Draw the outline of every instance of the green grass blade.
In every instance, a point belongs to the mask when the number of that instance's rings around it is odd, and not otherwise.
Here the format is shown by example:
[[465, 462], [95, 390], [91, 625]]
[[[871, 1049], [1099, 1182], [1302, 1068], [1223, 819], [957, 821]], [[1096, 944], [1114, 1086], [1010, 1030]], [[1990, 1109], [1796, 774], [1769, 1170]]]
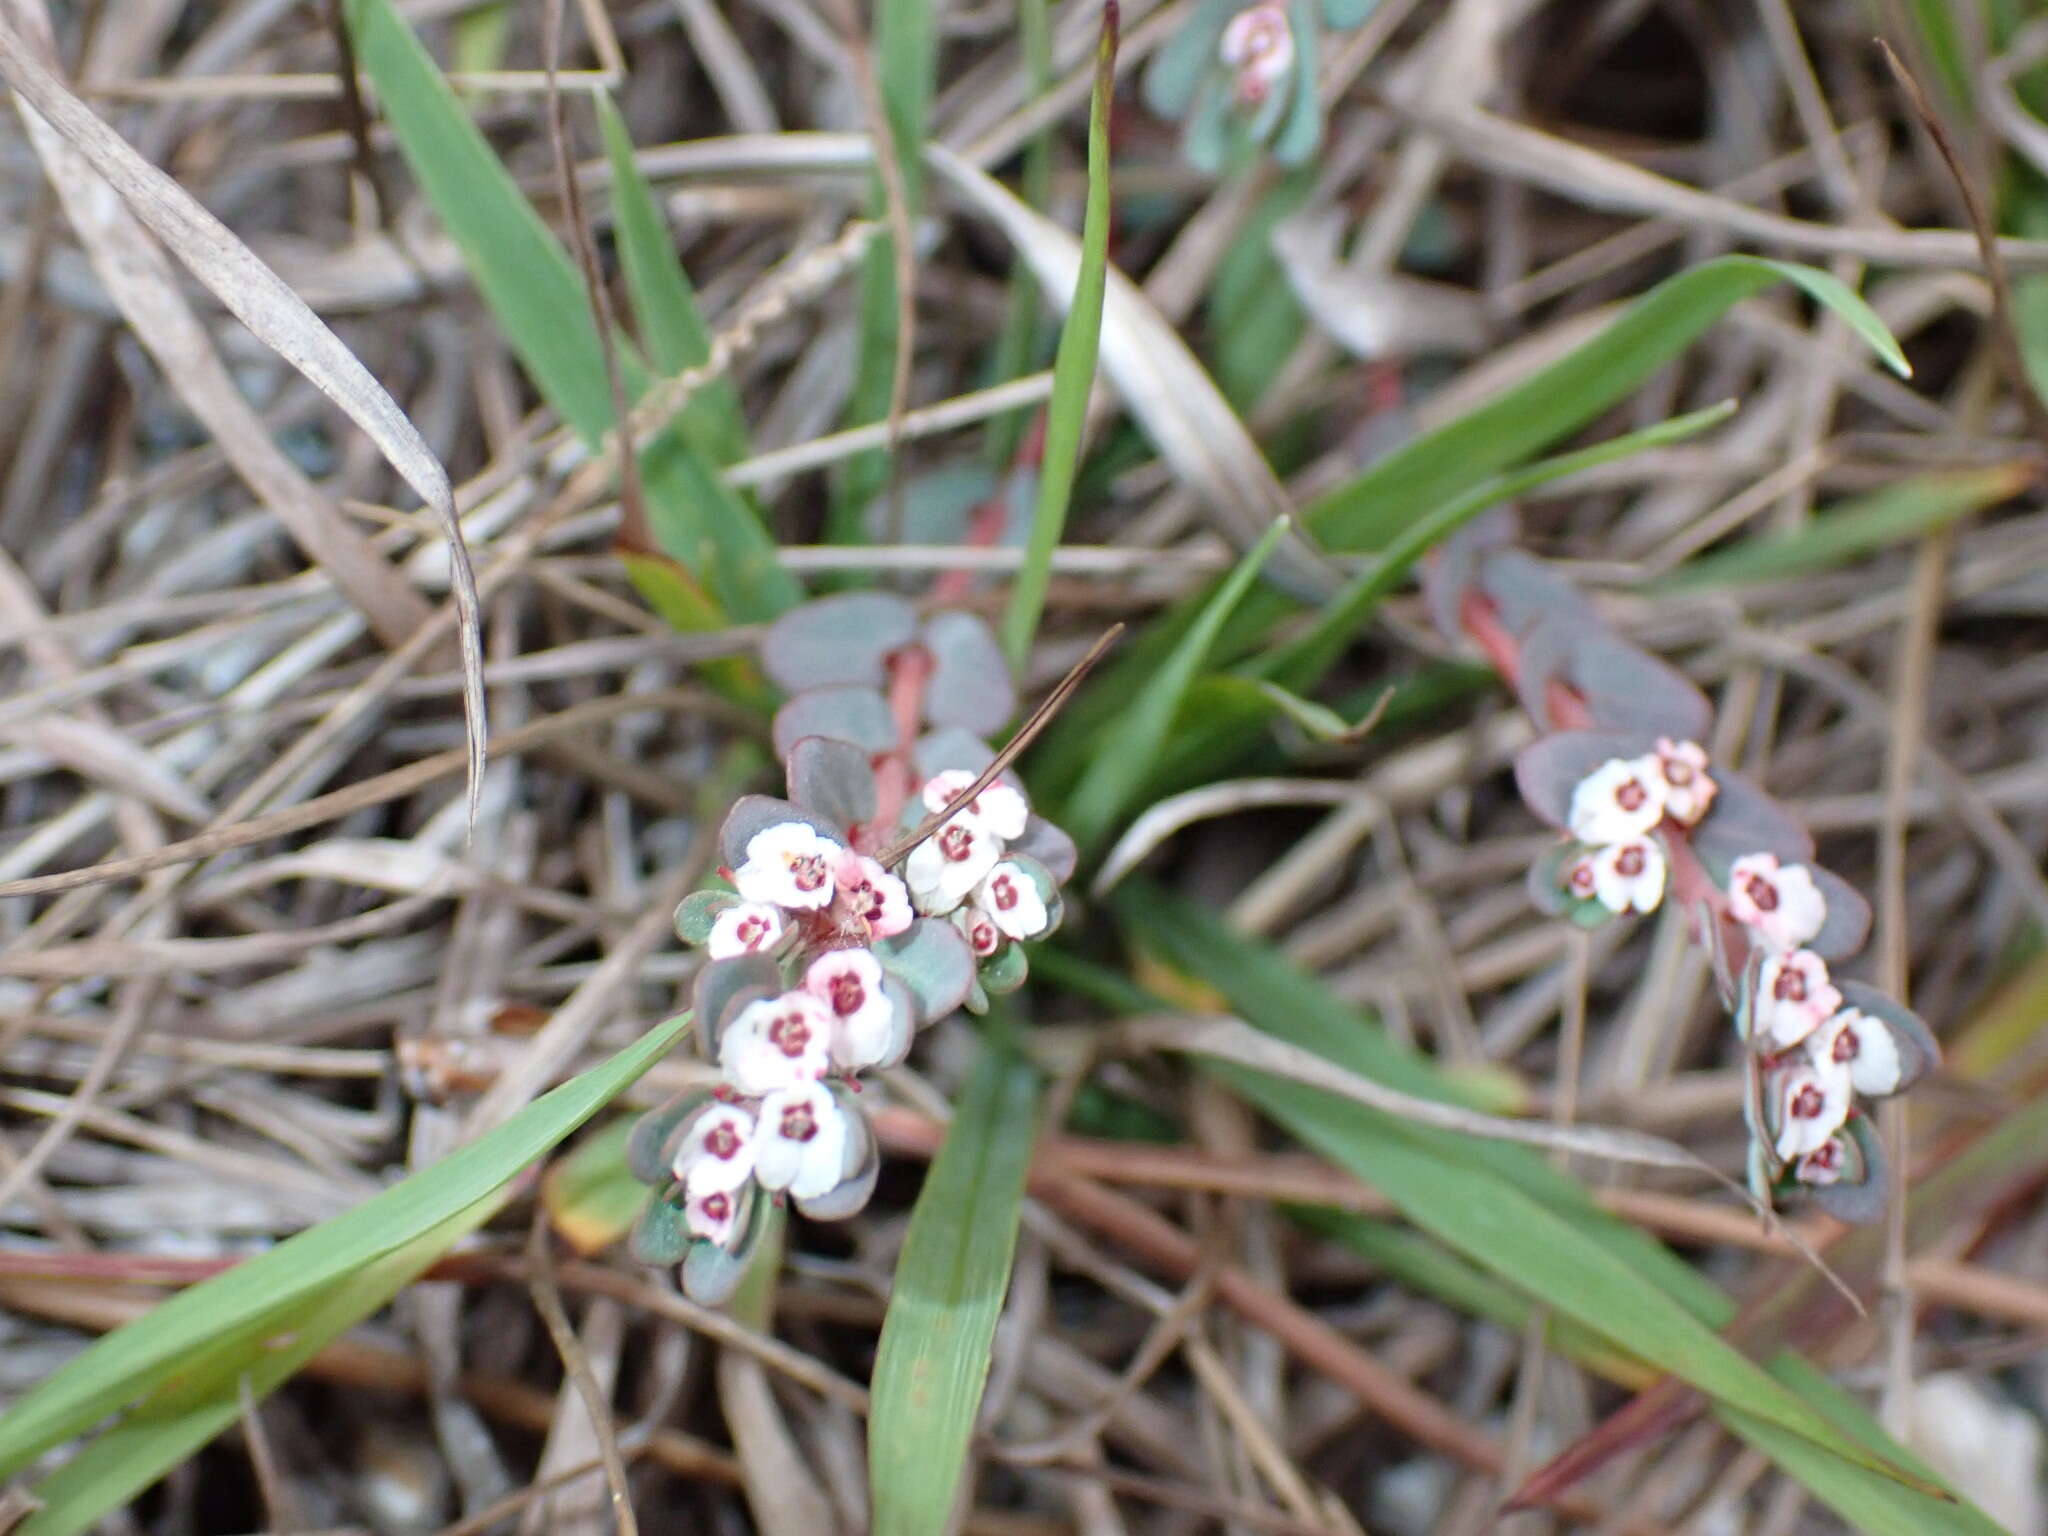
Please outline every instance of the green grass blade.
[[141, 1318], [105, 1337], [20, 1399], [0, 1423], [0, 1479], [218, 1353], [247, 1347], [284, 1328], [312, 1299], [486, 1201], [631, 1084], [682, 1037], [690, 1018], [684, 1014], [666, 1022], [605, 1063], [550, 1091], [497, 1129], [358, 1206], [169, 1299]]
[[[612, 176], [614, 230], [625, 280], [642, 341], [656, 369], [669, 376], [703, 364], [710, 355], [711, 335], [652, 189], [637, 160], [624, 120], [608, 93], [594, 97]], [[736, 389], [723, 377], [700, 387], [678, 418], [678, 425], [721, 466], [739, 461], [751, 450]]]
[[[541, 395], [593, 446], [613, 425], [613, 406], [601, 348], [579, 275], [567, 253], [525, 199], [419, 41], [388, 0], [345, 0], [344, 7], [361, 66], [374, 82], [386, 118], [415, 177], [463, 254], [470, 275]], [[800, 588], [778, 562], [773, 542], [747, 503], [726, 486], [715, 465], [671, 432], [648, 449], [642, 471], [651, 522], [664, 549], [695, 572], [729, 615], [746, 621], [769, 619], [801, 598]], [[646, 389], [646, 368], [622, 345], [620, 363], [629, 395], [636, 397]]]
[[1095, 756], [1065, 808], [1062, 821], [1083, 851], [1096, 848], [1142, 787], [1189, 688], [1204, 665], [1218, 633], [1292, 523], [1283, 517], [1246, 553], [1158, 669], [1119, 726], [1115, 740]]
[[1009, 1282], [1035, 1125], [1037, 1079], [1023, 1062], [987, 1047], [958, 1103], [953, 1121], [915, 1207], [896, 1273], [875, 1363], [869, 1434], [874, 1536], [941, 1536], [949, 1529], [990, 1364], [993, 1337]]
[[[1904, 356], [1869, 306], [1831, 275], [1796, 264], [1731, 254], [1675, 275], [1635, 301], [1601, 332], [1511, 389], [1384, 457], [1360, 475], [1315, 500], [1301, 515], [1310, 532], [1331, 551], [1367, 553], [1383, 550], [1414, 522], [1597, 419], [1683, 350], [1736, 303], [1787, 280], [1845, 317], [1891, 367], [1904, 371]], [[1164, 653], [1156, 643], [1140, 642], [1116, 665], [1099, 672], [1050, 730], [1034, 755], [1034, 788], [1054, 795], [1077, 778], [1106, 732], [1117, 729]], [[1219, 638], [1218, 655], [1228, 661], [1248, 653], [1293, 606], [1277, 592], [1262, 590], [1251, 595]], [[1206, 600], [1199, 594], [1153, 627], [1164, 630], [1182, 624]]]
[[[1305, 1087], [1234, 1067], [1212, 1069], [1305, 1143], [1387, 1195], [1412, 1224], [1627, 1352], [1770, 1425], [1884, 1477], [1925, 1481], [1893, 1452], [1877, 1452], [1844, 1432], [1830, 1418], [1719, 1336], [1715, 1328], [1726, 1320], [1727, 1302], [1661, 1247], [1593, 1209], [1581, 1191], [1577, 1214], [1537, 1195], [1524, 1165], [1546, 1166], [1525, 1148], [1487, 1149], [1464, 1138], [1434, 1134]], [[1139, 888], [1116, 901], [1122, 919], [1192, 974], [1225, 992], [1241, 1016], [1257, 1027], [1301, 1044], [1303, 992], [1321, 989], [1307, 976], [1290, 986], [1261, 985], [1287, 963], [1191, 906], [1153, 888]], [[1698, 1294], [1704, 1287], [1721, 1305], [1703, 1309]], [[1685, 1276], [1675, 1288], [1661, 1283], [1675, 1269]], [[1422, 1068], [1410, 1061], [1401, 1073], [1412, 1081]], [[1664, 1258], [1653, 1266], [1643, 1262], [1652, 1250]], [[1406, 1088], [1391, 1072], [1381, 1080]]]
[[484, 1223], [502, 1205], [502, 1190], [435, 1227], [353, 1275], [306, 1299], [278, 1325], [276, 1338], [257, 1342], [235, 1359], [209, 1360], [204, 1386], [181, 1379], [163, 1401], [145, 1402], [33, 1490], [44, 1507], [14, 1531], [14, 1536], [74, 1536], [140, 1493], [235, 1422], [243, 1412], [239, 1384], [244, 1378], [256, 1399], [275, 1389], [336, 1338], [382, 1308], [459, 1239]]
[[1656, 594], [1788, 579], [1833, 569], [1866, 554], [1922, 535], [1961, 517], [2012, 498], [2034, 481], [2033, 470], [2022, 462], [1975, 469], [1923, 474], [1825, 510], [1797, 529], [1739, 543], [1689, 561], [1649, 588]]
[[1089, 125], [1088, 176], [1080, 269], [1058, 347], [1035, 510], [1025, 558], [1017, 574], [1000, 629], [1001, 643], [1013, 666], [1021, 674], [1042, 613], [1053, 554], [1061, 538], [1080, 454], [1090, 392], [1095, 379], [1106, 281], [1108, 240], [1111, 217], [1109, 111], [1113, 91], [1117, 39], [1113, 11], [1106, 13], [1098, 51]]
[[1316, 685], [1387, 596], [1399, 586], [1416, 563], [1440, 541], [1483, 511], [1561, 478], [1619, 460], [1648, 449], [1685, 440], [1729, 418], [1736, 406], [1728, 401], [1576, 452], [1547, 459], [1515, 472], [1491, 478], [1408, 525], [1396, 535], [1375, 564], [1363, 572], [1326, 606], [1311, 630], [1298, 641], [1247, 668], [1248, 673], [1304, 692]]

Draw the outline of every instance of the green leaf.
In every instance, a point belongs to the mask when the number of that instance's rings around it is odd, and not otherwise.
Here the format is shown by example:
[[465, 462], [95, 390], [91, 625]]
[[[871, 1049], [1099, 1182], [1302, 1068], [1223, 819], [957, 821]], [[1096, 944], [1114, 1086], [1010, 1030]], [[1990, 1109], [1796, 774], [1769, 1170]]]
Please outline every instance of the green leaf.
[[34, 1489], [43, 1507], [14, 1531], [14, 1536], [72, 1536], [128, 1502], [235, 1422], [243, 1413], [240, 1383], [244, 1378], [257, 1399], [275, 1389], [336, 1338], [378, 1311], [458, 1240], [490, 1218], [503, 1202], [496, 1192], [346, 1278], [310, 1296], [277, 1335], [235, 1361], [211, 1361], [202, 1381], [182, 1381], [160, 1399], [144, 1403]]
[[[1572, 1181], [1535, 1175], [1546, 1163], [1523, 1147], [1490, 1147], [1402, 1122], [1301, 1085], [1233, 1067], [1211, 1068], [1304, 1142], [1388, 1196], [1411, 1223], [1615, 1345], [1769, 1425], [1774, 1441], [1795, 1434], [1827, 1453], [1890, 1478], [1925, 1483], [1893, 1449], [1875, 1450], [1844, 1433], [1829, 1417], [1720, 1337], [1714, 1329], [1727, 1321], [1728, 1301], [1656, 1243], [1598, 1211]], [[1299, 972], [1293, 985], [1269, 985], [1288, 964], [1194, 907], [1155, 888], [1133, 887], [1115, 900], [1120, 917], [1192, 975], [1224, 991], [1238, 1014], [1257, 1027], [1301, 1045], [1319, 1022], [1311, 1011], [1304, 1027], [1304, 996], [1322, 989]], [[1376, 1038], [1373, 1047], [1325, 1050], [1332, 1059], [1407, 1091], [1429, 1072], [1353, 1017], [1351, 1039]], [[1376, 1071], [1357, 1060], [1367, 1054], [1399, 1062], [1399, 1071]]]
[[994, 1333], [1008, 1287], [1035, 1124], [1037, 1081], [1027, 1065], [993, 1048], [985, 1049], [958, 1103], [953, 1121], [914, 1209], [892, 1288], [874, 1369], [869, 1451], [874, 1536], [940, 1536], [949, 1529], [989, 1368]]
[[[345, 0], [344, 10], [362, 67], [371, 78], [406, 161], [461, 251], [473, 280], [542, 396], [594, 447], [614, 424], [611, 392], [582, 281], [566, 252], [521, 193], [391, 0]], [[738, 620], [770, 619], [802, 595], [756, 515], [703, 455], [670, 430], [643, 455], [643, 478], [651, 522], [663, 548], [700, 577], [721, 606]], [[648, 383], [645, 365], [622, 343], [619, 361], [629, 397], [638, 398]]]
[[1014, 670], [1022, 674], [1043, 608], [1053, 554], [1060, 541], [1082, 445], [1089, 397], [1095, 378], [1105, 290], [1111, 207], [1109, 125], [1117, 40], [1114, 10], [1106, 11], [1098, 49], [1089, 124], [1088, 181], [1079, 272], [1056, 355], [1037, 499], [1025, 557], [1018, 571], [1001, 625], [1002, 646]]
[[1959, 518], [2014, 497], [2034, 481], [2032, 467], [2018, 462], [1973, 469], [1922, 474], [1828, 509], [1793, 531], [1747, 540], [1691, 560], [1648, 589], [1656, 594], [1787, 579], [1833, 569], [1868, 553], [1921, 536]]
[[1579, 451], [1543, 460], [1516, 472], [1493, 477], [1403, 527], [1374, 564], [1351, 581], [1322, 611], [1311, 630], [1298, 641], [1251, 664], [1246, 671], [1303, 692], [1315, 686], [1385, 599], [1395, 591], [1416, 564], [1434, 546], [1480, 513], [1566, 476], [1623, 459], [1641, 451], [1682, 441], [1726, 420], [1736, 408], [1727, 401]]
[[276, 1247], [179, 1294], [92, 1346], [22, 1398], [0, 1422], [0, 1479], [171, 1380], [224, 1358], [260, 1358], [264, 1339], [305, 1326], [307, 1309], [323, 1305], [333, 1287], [500, 1195], [522, 1171], [624, 1090], [679, 1040], [691, 1021], [687, 1014], [668, 1020], [607, 1062], [550, 1091], [500, 1127], [350, 1211], [298, 1234]]
[[1096, 846], [1127, 807], [1159, 754], [1183, 697], [1207, 659], [1218, 633], [1292, 523], [1281, 517], [1239, 562], [1149, 682], [1121, 724], [1114, 743], [1095, 757], [1074, 792], [1062, 820], [1083, 850]]
[[[615, 237], [639, 332], [656, 369], [670, 376], [704, 364], [710, 356], [711, 335], [652, 188], [639, 166], [624, 120], [608, 93], [597, 93], [595, 101], [611, 171]], [[725, 467], [749, 455], [749, 438], [736, 391], [729, 379], [719, 378], [700, 387], [678, 417], [679, 428], [703, 447], [715, 463]]]
[[587, 1256], [600, 1252], [625, 1237], [648, 1198], [648, 1188], [635, 1177], [627, 1162], [627, 1146], [638, 1122], [634, 1116], [619, 1119], [584, 1140], [572, 1152], [551, 1164], [542, 1182], [541, 1199], [555, 1230], [579, 1253]]

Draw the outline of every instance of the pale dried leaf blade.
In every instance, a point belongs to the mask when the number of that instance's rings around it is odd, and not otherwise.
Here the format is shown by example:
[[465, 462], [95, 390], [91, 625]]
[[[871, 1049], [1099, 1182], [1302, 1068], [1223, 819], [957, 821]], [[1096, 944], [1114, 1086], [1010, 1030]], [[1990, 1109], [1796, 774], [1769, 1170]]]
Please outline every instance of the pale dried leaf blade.
[[470, 820], [475, 822], [486, 741], [478, 596], [446, 471], [403, 411], [348, 348], [278, 276], [168, 175], [156, 168], [88, 108], [66, 84], [38, 61], [31, 46], [12, 25], [0, 20], [0, 77], [93, 166], [144, 224], [254, 334], [331, 399], [370, 436], [393, 467], [439, 516], [450, 544], [452, 580], [460, 629], [465, 708], [468, 724]]

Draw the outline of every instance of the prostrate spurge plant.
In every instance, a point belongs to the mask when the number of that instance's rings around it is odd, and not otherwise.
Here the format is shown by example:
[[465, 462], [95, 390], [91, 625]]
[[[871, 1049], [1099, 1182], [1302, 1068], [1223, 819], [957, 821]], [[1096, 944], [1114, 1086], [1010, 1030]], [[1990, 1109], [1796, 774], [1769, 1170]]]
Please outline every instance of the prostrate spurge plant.
[[1874, 987], [1833, 975], [1829, 965], [1860, 950], [1871, 926], [1869, 905], [1846, 882], [1814, 863], [1814, 840], [1793, 814], [1742, 776], [1710, 763], [1699, 742], [1710, 733], [1709, 702], [1688, 681], [1608, 628], [1576, 590], [1512, 543], [1513, 521], [1494, 517], [1469, 526], [1437, 553], [1424, 586], [1439, 627], [1476, 643], [1546, 734], [1518, 756], [1516, 781], [1531, 810], [1567, 836], [1530, 871], [1529, 890], [1540, 909], [1591, 926], [1674, 899], [1684, 908], [1692, 937], [1707, 948], [1748, 1062], [1749, 1179], [1760, 1197], [1802, 1191], [1844, 1221], [1870, 1221], [1883, 1212], [1886, 1183], [1879, 1137], [1857, 1102], [1906, 1090], [1938, 1061], [1938, 1047], [1921, 1019]]
[[975, 615], [946, 611], [921, 622], [911, 603], [882, 593], [854, 593], [820, 599], [784, 615], [764, 637], [762, 667], [791, 696], [776, 716], [772, 736], [785, 764], [788, 801], [751, 795], [736, 802], [721, 831], [721, 883], [687, 897], [677, 912], [678, 933], [707, 952], [693, 989], [697, 1037], [719, 1067], [719, 1085], [654, 1109], [635, 1127], [628, 1155], [634, 1174], [657, 1191], [634, 1228], [634, 1251], [647, 1263], [680, 1264], [684, 1290], [707, 1305], [729, 1298], [762, 1231], [765, 1202], [787, 1198], [813, 1219], [845, 1219], [866, 1205], [878, 1177], [878, 1148], [857, 1097], [860, 1073], [902, 1062], [918, 1029], [1022, 984], [1028, 969], [1022, 943], [1050, 934], [1062, 916], [1060, 885], [1074, 873], [1073, 841], [1030, 809], [1021, 784], [1006, 770], [969, 796], [996, 755], [984, 738], [1010, 723], [1017, 692], [991, 632]]

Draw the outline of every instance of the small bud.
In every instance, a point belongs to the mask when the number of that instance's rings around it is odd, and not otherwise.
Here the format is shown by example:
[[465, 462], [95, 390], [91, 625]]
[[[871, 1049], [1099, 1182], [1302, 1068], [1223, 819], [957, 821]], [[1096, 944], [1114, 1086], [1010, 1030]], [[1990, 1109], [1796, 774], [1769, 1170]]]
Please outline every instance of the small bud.
[[1818, 1149], [1843, 1125], [1850, 1107], [1850, 1081], [1847, 1071], [1825, 1070], [1804, 1053], [1778, 1072], [1774, 1103], [1776, 1123], [1775, 1150], [1780, 1162], [1791, 1162]]
[[1050, 915], [1035, 883], [1024, 869], [1014, 862], [1004, 861], [996, 864], [976, 889], [974, 903], [1004, 936], [1016, 940], [1034, 939], [1045, 933], [1050, 925]]
[[865, 924], [871, 938], [889, 937], [908, 928], [914, 916], [907, 889], [902, 881], [887, 871], [875, 860], [848, 850], [841, 853], [833, 866], [833, 876], [840, 898], [857, 918]]

